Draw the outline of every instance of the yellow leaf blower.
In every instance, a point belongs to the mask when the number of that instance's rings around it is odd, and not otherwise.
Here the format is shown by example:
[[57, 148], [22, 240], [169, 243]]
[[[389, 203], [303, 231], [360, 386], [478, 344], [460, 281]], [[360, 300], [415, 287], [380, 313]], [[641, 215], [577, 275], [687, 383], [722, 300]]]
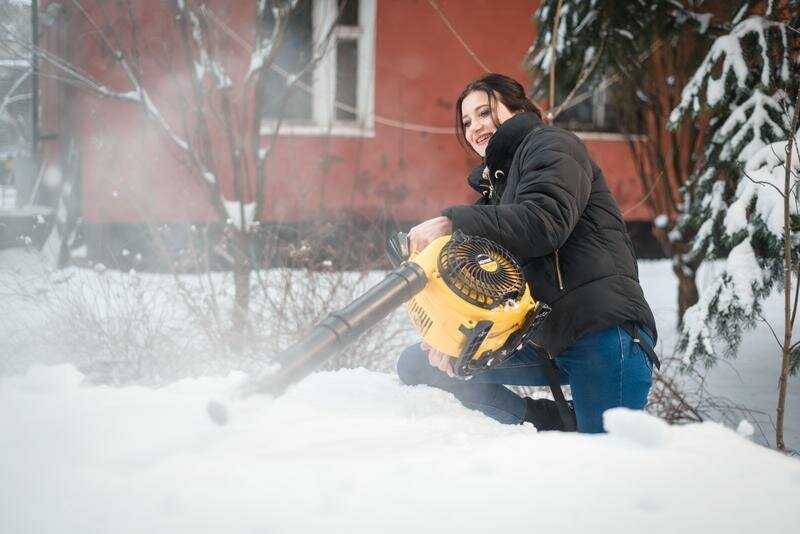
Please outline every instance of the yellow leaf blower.
[[442, 237], [430, 243], [424, 250], [409, 255], [406, 236], [401, 233], [391, 238], [386, 251], [395, 268], [379, 283], [341, 310], [332, 313], [299, 341], [280, 354], [277, 359], [281, 366], [278, 372], [256, 382], [253, 388], [258, 392], [280, 395], [289, 385], [302, 379], [322, 363], [339, 352], [399, 306], [405, 302], [412, 322], [426, 343], [444, 353], [456, 357], [453, 368], [456, 375], [465, 378], [501, 363], [523, 344], [550, 311], [546, 305], [534, 301], [518, 263], [503, 247], [485, 238], [464, 235], [457, 231], [451, 236]]

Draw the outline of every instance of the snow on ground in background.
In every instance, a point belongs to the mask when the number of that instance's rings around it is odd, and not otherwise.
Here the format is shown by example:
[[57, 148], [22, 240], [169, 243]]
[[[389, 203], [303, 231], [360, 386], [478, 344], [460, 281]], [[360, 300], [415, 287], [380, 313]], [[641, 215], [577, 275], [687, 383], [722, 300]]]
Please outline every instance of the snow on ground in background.
[[[774, 446], [775, 442], [774, 422], [776, 414], [781, 358], [780, 348], [766, 325], [760, 322], [753, 330], [744, 333], [738, 356], [734, 361], [722, 360], [706, 374], [705, 388], [709, 395], [727, 399], [752, 411], [750, 422], [757, 424], [766, 435], [766, 441], [759, 431], [753, 439]], [[655, 351], [662, 355], [672, 355], [677, 338], [676, 326], [677, 318], [677, 281], [667, 260], [639, 261], [640, 278], [645, 295], [653, 311], [659, 329], [659, 340]], [[784, 425], [785, 441], [789, 449], [800, 450], [800, 376], [789, 377]], [[782, 338], [783, 328], [783, 294], [774, 294], [762, 303], [765, 318]], [[721, 267], [721, 263], [713, 264], [702, 265], [697, 277], [699, 289], [711, 284]], [[793, 340], [800, 339], [800, 323], [794, 327]]]
[[[796, 525], [796, 504], [800, 495], [800, 462], [758, 445], [715, 423], [671, 427], [650, 415], [619, 409], [606, 413], [609, 434], [593, 436], [561, 433], [537, 433], [529, 426], [504, 426], [462, 407], [447, 394], [425, 387], [404, 387], [391, 375], [358, 370], [317, 373], [275, 401], [262, 396], [239, 399], [233, 393], [241, 377], [186, 379], [160, 389], [91, 387], [71, 365], [34, 367], [25, 375], [0, 379], [0, 455], [3, 475], [0, 484], [0, 533], [174, 533], [437, 532], [482, 533], [521, 529], [539, 532], [701, 532], [705, 534], [772, 531], [789, 533]], [[210, 397], [227, 403], [232, 418], [226, 427], [214, 426], [204, 411]]]

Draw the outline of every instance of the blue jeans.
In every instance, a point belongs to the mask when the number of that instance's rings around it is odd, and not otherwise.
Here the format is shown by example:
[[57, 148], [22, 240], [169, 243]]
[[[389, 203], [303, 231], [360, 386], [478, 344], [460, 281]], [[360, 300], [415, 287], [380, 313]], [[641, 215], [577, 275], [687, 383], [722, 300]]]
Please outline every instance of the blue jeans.
[[[633, 342], [631, 336], [620, 327], [614, 327], [585, 335], [556, 357], [557, 375], [562, 385], [570, 384], [579, 432], [592, 433], [603, 432], [602, 413], [613, 407], [644, 409], [652, 380], [651, 364], [642, 348]], [[466, 407], [480, 411], [502, 423], [517, 424], [523, 422], [526, 406], [526, 401], [503, 385], [534, 386], [547, 386], [548, 382], [538, 354], [527, 345], [496, 368], [477, 374], [467, 381], [448, 377], [446, 373], [429, 365], [426, 352], [418, 345], [412, 345], [403, 351], [397, 363], [397, 372], [402, 382], [408, 385], [430, 385], [450, 392]], [[640, 330], [643, 340], [652, 345], [652, 340]]]

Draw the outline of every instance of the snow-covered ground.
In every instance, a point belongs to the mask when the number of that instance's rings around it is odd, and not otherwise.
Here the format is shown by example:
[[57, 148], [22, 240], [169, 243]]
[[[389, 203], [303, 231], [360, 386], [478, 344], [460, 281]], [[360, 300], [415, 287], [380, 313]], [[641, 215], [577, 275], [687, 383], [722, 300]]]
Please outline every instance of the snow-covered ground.
[[[754, 443], [749, 422], [730, 429], [714, 422], [672, 427], [649, 415], [616, 409], [605, 414], [609, 434], [596, 436], [537, 432], [531, 427], [506, 427], [464, 408], [445, 393], [424, 387], [403, 387], [392, 374], [359, 369], [316, 373], [277, 399], [237, 396], [243, 373], [182, 379], [159, 388], [94, 386], [71, 364], [36, 365], [0, 378], [0, 533], [125, 533], [476, 532], [505, 530], [576, 532], [700, 532], [704, 534], [793, 530], [796, 526], [796, 504], [800, 495], [800, 461]], [[757, 411], [774, 414], [779, 353], [765, 326], [747, 337], [733, 373], [729, 364], [718, 365], [706, 380], [710, 391]], [[674, 342], [675, 282], [666, 261], [640, 263], [643, 286], [657, 316], [662, 336], [658, 351], [668, 355]], [[13, 337], [15, 354], [0, 344], [0, 357], [48, 361], [47, 354], [20, 354], [20, 333], [8, 330], [35, 316], [35, 301], [12, 299], [6, 293], [0, 317], [0, 337]], [[791, 380], [787, 415], [787, 445], [800, 449], [800, 396], [797, 378]], [[209, 399], [227, 405], [228, 425], [216, 426], [206, 414]], [[12, 288], [9, 255], [0, 255], [0, 290]], [[779, 298], [765, 305], [767, 317], [775, 322], [782, 315]], [[58, 331], [67, 325], [41, 324]]]
[[[670, 427], [650, 415], [622, 410], [607, 413], [608, 436], [536, 432], [530, 427], [506, 427], [457, 405], [447, 394], [430, 389], [402, 387], [392, 375], [359, 370], [317, 373], [274, 402], [264, 397], [231, 400], [238, 377], [188, 379], [160, 389], [83, 387], [82, 376], [69, 366], [34, 367], [26, 376], [4, 379], [0, 388], [0, 455], [3, 474], [0, 484], [0, 533], [172, 533], [453, 532], [476, 533], [507, 531], [623, 533], [630, 532], [728, 534], [740, 532], [791, 532], [796, 526], [796, 506], [800, 491], [800, 463], [756, 444], [715, 423]], [[209, 397], [227, 401], [231, 418], [225, 427], [213, 425], [204, 411]]]

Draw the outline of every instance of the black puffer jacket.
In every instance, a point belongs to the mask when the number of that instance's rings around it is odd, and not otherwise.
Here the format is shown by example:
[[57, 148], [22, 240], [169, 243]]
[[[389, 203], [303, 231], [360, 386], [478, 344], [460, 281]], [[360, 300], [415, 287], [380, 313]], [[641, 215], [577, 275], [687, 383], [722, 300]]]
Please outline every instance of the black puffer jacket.
[[638, 269], [632, 245], [618, 206], [610, 191], [601, 171], [588, 155], [584, 145], [575, 135], [556, 127], [546, 126], [534, 113], [521, 113], [505, 121], [491, 138], [486, 150], [486, 173], [483, 166], [469, 177], [470, 184], [485, 196], [475, 205], [453, 206], [442, 211], [452, 220], [454, 230], [491, 239], [506, 247], [520, 262], [535, 299], [543, 301], [553, 308], [534, 341], [555, 356], [585, 334], [633, 321], [644, 327], [656, 339], [655, 321], [638, 281]]

